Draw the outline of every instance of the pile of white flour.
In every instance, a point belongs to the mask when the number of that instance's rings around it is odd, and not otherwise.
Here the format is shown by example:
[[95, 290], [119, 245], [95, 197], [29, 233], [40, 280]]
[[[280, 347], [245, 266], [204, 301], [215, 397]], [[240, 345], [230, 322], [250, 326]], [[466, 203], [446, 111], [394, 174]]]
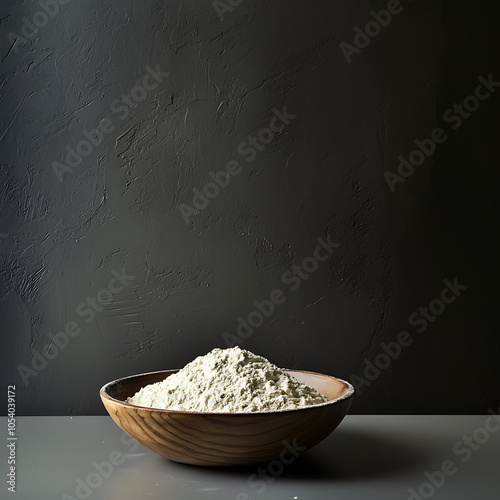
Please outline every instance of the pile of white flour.
[[216, 348], [204, 356], [198, 357], [178, 372], [159, 382], [144, 387], [126, 402], [142, 406], [163, 409], [212, 412], [260, 412], [293, 409], [325, 402], [329, 399], [314, 389], [298, 381], [264, 358], [238, 347], [224, 349]]

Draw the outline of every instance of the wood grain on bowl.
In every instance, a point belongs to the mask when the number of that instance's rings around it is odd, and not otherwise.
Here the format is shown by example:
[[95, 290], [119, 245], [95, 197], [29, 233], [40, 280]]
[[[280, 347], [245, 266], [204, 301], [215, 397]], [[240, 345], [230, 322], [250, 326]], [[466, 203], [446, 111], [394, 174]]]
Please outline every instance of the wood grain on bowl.
[[101, 398], [107, 410], [117, 425], [140, 443], [161, 455], [172, 460], [189, 464], [209, 466], [228, 466], [253, 464], [277, 458], [286, 446], [294, 443], [307, 449], [313, 446], [329, 435], [338, 425], [347, 413], [352, 401], [353, 388], [346, 382], [331, 376], [294, 370], [285, 370], [300, 381], [314, 388], [328, 397], [329, 402], [296, 410], [262, 413], [209, 413], [153, 409], [128, 404], [124, 401], [146, 385], [160, 381], [179, 370], [168, 370], [129, 377], [106, 384], [101, 390]]

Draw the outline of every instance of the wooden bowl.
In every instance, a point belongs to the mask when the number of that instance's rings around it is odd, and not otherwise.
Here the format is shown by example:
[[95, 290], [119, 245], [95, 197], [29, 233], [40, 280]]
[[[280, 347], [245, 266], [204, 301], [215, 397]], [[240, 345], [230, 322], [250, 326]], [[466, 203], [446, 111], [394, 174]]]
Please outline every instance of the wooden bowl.
[[291, 370], [284, 370], [298, 380], [312, 387], [329, 398], [327, 402], [298, 409], [255, 413], [200, 412], [157, 409], [129, 404], [124, 401], [146, 385], [161, 381], [180, 370], [168, 370], [137, 375], [112, 381], [101, 388], [100, 395], [105, 407], [117, 425], [142, 445], [173, 461], [204, 466], [228, 466], [253, 464], [291, 455], [291, 449], [305, 451], [318, 443], [326, 437], [337, 427], [349, 410], [354, 392], [351, 384], [331, 376], [310, 372]]

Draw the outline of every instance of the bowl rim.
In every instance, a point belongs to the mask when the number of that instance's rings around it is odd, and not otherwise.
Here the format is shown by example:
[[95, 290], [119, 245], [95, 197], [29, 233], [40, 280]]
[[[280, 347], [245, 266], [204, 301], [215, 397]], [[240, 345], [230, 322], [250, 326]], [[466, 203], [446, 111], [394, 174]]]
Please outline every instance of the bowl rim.
[[167, 373], [174, 374], [182, 369], [161, 370], [132, 375], [111, 381], [103, 385], [100, 390], [100, 394], [101, 398], [106, 399], [116, 404], [135, 409], [145, 410], [164, 413], [174, 413], [198, 415], [208, 415], [217, 416], [221, 415], [256, 416], [266, 414], [279, 414], [289, 412], [301, 411], [328, 406], [351, 398], [355, 392], [353, 385], [347, 381], [333, 376], [317, 372], [282, 368], [283, 371], [293, 374], [295, 372], [309, 374], [334, 379], [347, 385], [347, 390], [339, 397], [322, 403], [289, 409], [249, 412], [196, 411], [188, 410], [164, 409], [137, 405], [120, 400], [113, 397], [108, 394], [107, 390], [111, 385], [133, 378], [161, 373]]

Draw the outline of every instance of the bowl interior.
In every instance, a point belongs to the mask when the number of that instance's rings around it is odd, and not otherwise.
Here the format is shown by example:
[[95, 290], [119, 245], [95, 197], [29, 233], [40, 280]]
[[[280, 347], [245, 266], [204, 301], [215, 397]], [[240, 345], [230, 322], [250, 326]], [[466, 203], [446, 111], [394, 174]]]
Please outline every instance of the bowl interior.
[[132, 376], [114, 381], [104, 386], [102, 391], [108, 396], [119, 401], [124, 402], [127, 398], [132, 396], [142, 388], [147, 385], [162, 381], [170, 375], [175, 373], [180, 370], [169, 370], [165, 371], [161, 371]]
[[[176, 369], [142, 374], [121, 379], [111, 382], [103, 387], [102, 392], [104, 395], [124, 403], [127, 398], [132, 396], [144, 386], [158, 382], [179, 371], [180, 370]], [[331, 401], [350, 396], [354, 391], [351, 385], [344, 381], [331, 376], [310, 372], [294, 370], [283, 370], [296, 378], [300, 382], [307, 384], [326, 396]]]
[[294, 377], [299, 381], [315, 389], [322, 394], [324, 394], [330, 401], [353, 394], [354, 390], [351, 385], [344, 381], [331, 376], [310, 372], [294, 370], [283, 370], [285, 371]]

